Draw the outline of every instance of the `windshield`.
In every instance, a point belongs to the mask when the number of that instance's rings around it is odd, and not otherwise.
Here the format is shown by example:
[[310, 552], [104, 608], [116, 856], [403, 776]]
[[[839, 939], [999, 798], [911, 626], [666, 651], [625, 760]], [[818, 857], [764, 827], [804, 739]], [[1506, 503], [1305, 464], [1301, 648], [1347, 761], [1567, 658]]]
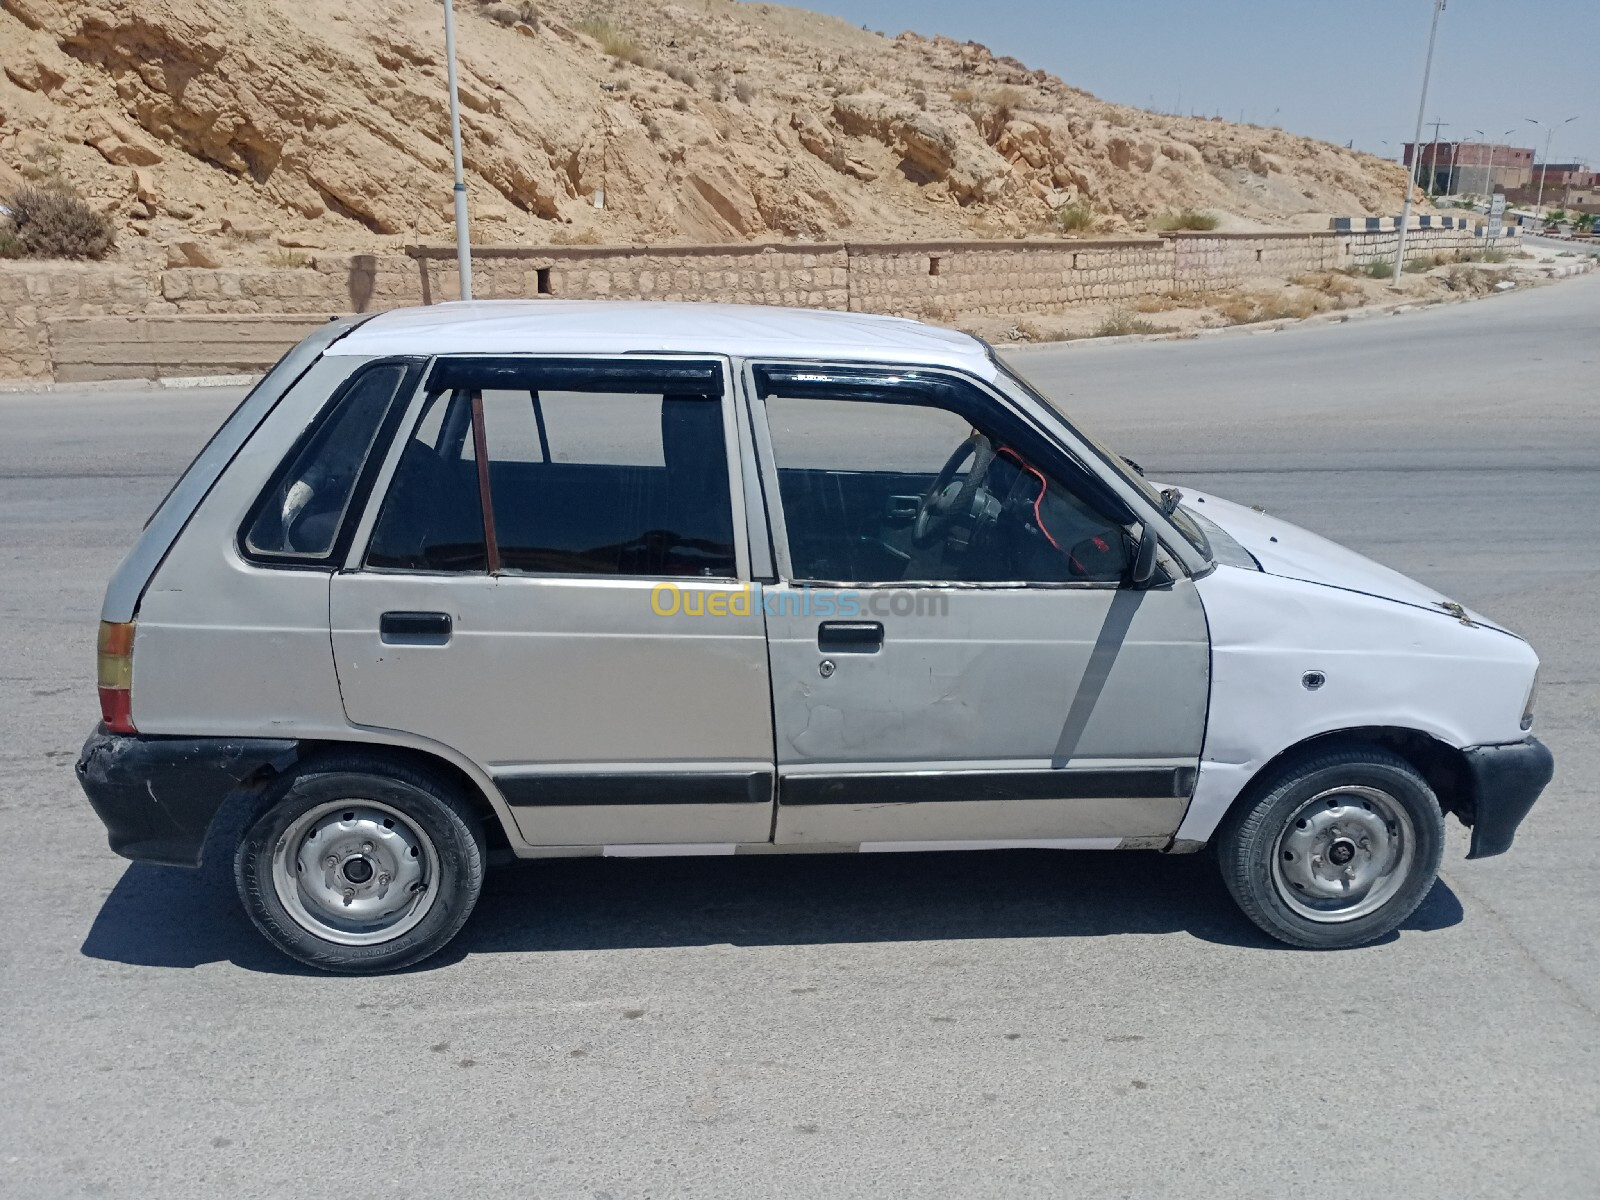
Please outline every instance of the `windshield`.
[[1186, 540], [1209, 561], [1213, 559], [1213, 552], [1207, 535], [1184, 507], [1176, 502], [1183, 497], [1174, 489], [1167, 489], [1171, 496], [1156, 489], [1121, 456], [1117, 454], [1076, 421], [1070, 419], [1049, 397], [1000, 359], [990, 346], [990, 357], [999, 372], [1016, 387], [1060, 417], [1101, 461], [1144, 496], [1150, 504], [1165, 514]]

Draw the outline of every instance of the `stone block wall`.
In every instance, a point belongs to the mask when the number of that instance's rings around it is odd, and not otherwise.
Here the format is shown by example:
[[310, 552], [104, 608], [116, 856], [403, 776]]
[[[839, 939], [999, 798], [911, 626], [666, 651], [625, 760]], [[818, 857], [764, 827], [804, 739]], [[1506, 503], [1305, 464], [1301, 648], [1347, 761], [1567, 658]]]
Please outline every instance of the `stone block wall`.
[[136, 315], [146, 312], [152, 300], [152, 279], [141, 270], [110, 265], [62, 263], [44, 265], [0, 260], [0, 378], [51, 378], [52, 360], [48, 323], [53, 319], [70, 316]]
[[1173, 290], [1194, 293], [1238, 287], [1253, 279], [1285, 279], [1312, 271], [1335, 269], [1346, 265], [1339, 239], [1324, 234], [1280, 233], [1229, 234], [1202, 232], [1187, 232], [1168, 235], [1174, 251]]
[[[966, 313], [1001, 314], [1059, 311], [1071, 305], [1131, 301], [1148, 294], [1208, 292], [1325, 269], [1363, 265], [1394, 254], [1397, 234], [1391, 229], [1266, 233], [1183, 233], [1117, 240], [755, 245], [474, 247], [475, 294], [481, 298], [617, 298], [758, 303], [881, 313], [944, 320]], [[124, 265], [0, 262], [0, 378], [79, 380], [254, 371], [270, 365], [306, 328], [330, 315], [438, 303], [460, 294], [453, 247], [414, 247], [404, 254], [317, 253], [300, 266], [271, 268], [142, 268]], [[1457, 253], [1488, 245], [1470, 229], [1432, 227], [1408, 233], [1408, 256]], [[260, 335], [243, 333], [253, 319]]]
[[[844, 246], [837, 244], [790, 244], [758, 246], [598, 247], [493, 248], [473, 252], [474, 296], [485, 299], [539, 297], [574, 299], [612, 298], [768, 304], [842, 310], [848, 307], [849, 265]], [[430, 303], [459, 297], [459, 283], [454, 253], [420, 249], [411, 269], [420, 293], [414, 303]]]
[[962, 313], [999, 314], [1054, 310], [1073, 304], [1128, 300], [1169, 289], [1172, 277], [1171, 248], [1159, 238], [1098, 242], [965, 242], [848, 245], [850, 310], [942, 319]]

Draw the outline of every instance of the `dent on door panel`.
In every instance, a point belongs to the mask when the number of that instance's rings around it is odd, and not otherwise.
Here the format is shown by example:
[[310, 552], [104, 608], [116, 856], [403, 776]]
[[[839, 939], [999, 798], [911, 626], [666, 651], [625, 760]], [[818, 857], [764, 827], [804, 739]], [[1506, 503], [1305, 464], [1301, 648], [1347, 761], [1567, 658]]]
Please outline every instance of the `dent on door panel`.
[[872, 655], [830, 655], [831, 669], [822, 670], [813, 620], [769, 619], [781, 785], [778, 841], [1015, 837], [1159, 837], [1175, 831], [1191, 793], [1205, 728], [1209, 656], [1204, 614], [1191, 582], [1158, 590], [948, 589], [948, 610], [888, 618], [882, 651]]

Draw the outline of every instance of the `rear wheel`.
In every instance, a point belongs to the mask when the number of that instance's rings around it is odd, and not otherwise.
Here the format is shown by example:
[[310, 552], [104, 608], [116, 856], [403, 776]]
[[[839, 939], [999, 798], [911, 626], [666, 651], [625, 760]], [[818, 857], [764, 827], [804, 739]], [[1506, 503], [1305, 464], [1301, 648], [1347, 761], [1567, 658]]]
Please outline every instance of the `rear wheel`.
[[1284, 765], [1258, 792], [1228, 815], [1216, 844], [1225, 883], [1239, 906], [1261, 929], [1277, 939], [1303, 948], [1341, 948], [1365, 944], [1392, 932], [1417, 908], [1436, 880], [1444, 842], [1443, 816], [1436, 797], [1425, 779], [1406, 760], [1375, 746], [1352, 746], [1315, 753]]
[[243, 837], [235, 859], [235, 877], [243, 905], [258, 929], [280, 950], [306, 964], [332, 971], [367, 974], [413, 964], [440, 950], [461, 928], [481, 891], [484, 851], [478, 820], [453, 786], [431, 775], [365, 755], [313, 762], [279, 785], [279, 794]]

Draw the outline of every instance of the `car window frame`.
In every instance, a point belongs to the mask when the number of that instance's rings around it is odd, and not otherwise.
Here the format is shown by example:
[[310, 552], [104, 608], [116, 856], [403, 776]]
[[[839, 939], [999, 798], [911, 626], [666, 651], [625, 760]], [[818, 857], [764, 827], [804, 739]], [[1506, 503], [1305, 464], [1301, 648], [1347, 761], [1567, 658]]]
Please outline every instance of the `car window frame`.
[[[684, 583], [748, 582], [751, 578], [751, 551], [747, 530], [741, 434], [738, 427], [734, 367], [728, 355], [625, 352], [616, 354], [441, 354], [430, 358], [387, 450], [341, 568], [344, 572], [418, 579], [480, 579], [583, 582], [601, 584], [637, 581]], [[734, 575], [709, 576], [650, 575], [530, 571], [504, 568], [499, 573], [370, 566], [365, 562], [376, 525], [405, 448], [417, 430], [429, 397], [439, 390], [436, 380], [449, 367], [467, 363], [483, 369], [488, 380], [495, 366], [510, 367], [524, 362], [588, 369], [597, 374], [643, 375], [654, 365], [664, 375], [687, 364], [714, 364], [720, 372], [721, 386], [718, 401], [721, 411], [735, 562]]]
[[[340, 380], [284, 453], [257, 492], [235, 532], [234, 549], [241, 559], [256, 568], [334, 573], [345, 560], [384, 463], [388, 447], [409, 408], [415, 389], [424, 379], [429, 360], [421, 356], [392, 355], [361, 362]], [[323, 433], [351, 393], [369, 373], [398, 366], [404, 370], [365, 454], [347, 499], [333, 540], [326, 553], [260, 551], [249, 544], [249, 535], [264, 509], [304, 450]]]
[[[928, 381], [964, 390], [974, 410], [1015, 427], [1005, 435], [1030, 460], [1059, 480], [1081, 476], [1099, 485], [1100, 494], [1086, 500], [1131, 538], [1144, 518], [1115, 487], [1110, 486], [1096, 466], [1041, 426], [1038, 421], [980, 378], [958, 369], [932, 365], [755, 358], [741, 361], [741, 380], [749, 406], [757, 466], [778, 579], [790, 586], [857, 589], [1064, 590], [1115, 590], [1131, 586], [1127, 580], [995, 581], [919, 580], [871, 581], [808, 578], [795, 573], [789, 550], [790, 541], [778, 478], [778, 467], [760, 371], [774, 369], [817, 376], [812, 385], [818, 389], [837, 386], [882, 389]], [[1149, 587], [1169, 586], [1175, 572], [1164, 556]], [[876, 396], [826, 397], [844, 403], [876, 400]]]

